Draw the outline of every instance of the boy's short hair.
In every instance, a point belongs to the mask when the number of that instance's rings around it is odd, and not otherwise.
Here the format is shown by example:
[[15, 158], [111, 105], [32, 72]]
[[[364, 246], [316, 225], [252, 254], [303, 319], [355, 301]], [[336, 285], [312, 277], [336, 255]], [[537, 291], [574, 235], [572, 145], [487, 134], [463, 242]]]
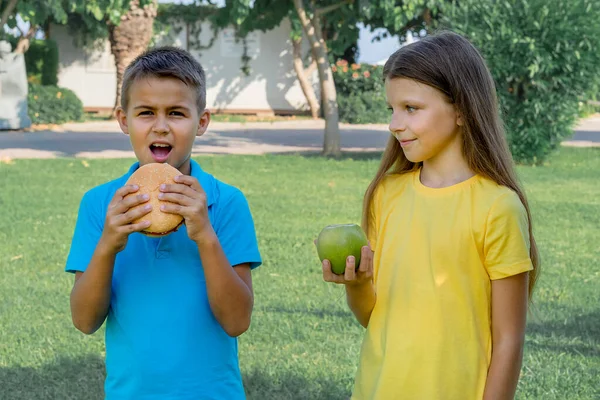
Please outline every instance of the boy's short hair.
[[133, 83], [139, 79], [151, 77], [160, 77], [158, 78], [170, 77], [178, 79], [184, 83], [189, 87], [195, 90], [197, 97], [197, 103], [198, 111], [201, 112], [206, 108], [206, 83], [204, 70], [198, 61], [192, 57], [190, 53], [180, 48], [169, 46], [163, 46], [150, 49], [140, 55], [133, 60], [126, 69], [124, 74], [121, 91], [121, 107], [126, 111], [129, 99], [129, 91]]

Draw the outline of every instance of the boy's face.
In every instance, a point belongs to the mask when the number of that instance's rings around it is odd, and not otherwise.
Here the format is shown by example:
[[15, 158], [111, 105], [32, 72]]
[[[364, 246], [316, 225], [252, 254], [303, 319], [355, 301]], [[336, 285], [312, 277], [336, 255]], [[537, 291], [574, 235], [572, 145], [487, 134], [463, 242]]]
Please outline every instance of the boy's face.
[[199, 114], [196, 101], [196, 92], [181, 81], [175, 78], [149, 77], [137, 80], [130, 85], [128, 106], [127, 110], [117, 108], [117, 118], [124, 133], [129, 135], [133, 149], [141, 165], [155, 162], [167, 163], [176, 168], [184, 174], [190, 175], [190, 158], [195, 137], [200, 136], [205, 132], [210, 121], [210, 114], [208, 109]]

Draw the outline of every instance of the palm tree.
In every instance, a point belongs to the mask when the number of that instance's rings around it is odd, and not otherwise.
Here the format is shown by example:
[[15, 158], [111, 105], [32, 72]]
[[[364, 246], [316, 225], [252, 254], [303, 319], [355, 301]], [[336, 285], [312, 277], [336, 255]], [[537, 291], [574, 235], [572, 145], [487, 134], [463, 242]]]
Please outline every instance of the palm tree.
[[157, 0], [153, 0], [147, 5], [140, 7], [140, 0], [131, 0], [128, 11], [121, 18], [120, 25], [108, 24], [111, 50], [115, 60], [117, 80], [116, 97], [114, 110], [120, 105], [121, 100], [120, 91], [125, 70], [129, 63], [140, 54], [147, 49], [153, 34], [153, 23], [156, 16], [158, 7]]

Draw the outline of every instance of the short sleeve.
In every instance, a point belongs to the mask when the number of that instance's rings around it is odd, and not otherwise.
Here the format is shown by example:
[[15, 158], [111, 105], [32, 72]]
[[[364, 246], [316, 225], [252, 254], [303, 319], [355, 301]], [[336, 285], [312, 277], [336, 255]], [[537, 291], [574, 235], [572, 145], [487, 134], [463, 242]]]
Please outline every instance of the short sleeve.
[[222, 248], [230, 264], [234, 266], [245, 263], [249, 263], [252, 270], [262, 264], [262, 261], [258, 247], [254, 223], [248, 203], [241, 191], [235, 188], [231, 188], [225, 197], [222, 193], [221, 201], [217, 215], [215, 230]]
[[530, 242], [527, 216], [526, 211], [517, 194], [512, 191], [499, 197], [492, 206], [487, 219], [484, 243], [484, 263], [491, 280], [501, 279], [521, 273], [532, 270], [533, 266], [530, 257]]
[[102, 204], [93, 200], [92, 192], [87, 192], [83, 197], [80, 203], [79, 211], [69, 253], [66, 264], [65, 271], [73, 273], [79, 271], [84, 272], [91, 260], [97, 244], [101, 236], [103, 229], [105, 213], [102, 209]]

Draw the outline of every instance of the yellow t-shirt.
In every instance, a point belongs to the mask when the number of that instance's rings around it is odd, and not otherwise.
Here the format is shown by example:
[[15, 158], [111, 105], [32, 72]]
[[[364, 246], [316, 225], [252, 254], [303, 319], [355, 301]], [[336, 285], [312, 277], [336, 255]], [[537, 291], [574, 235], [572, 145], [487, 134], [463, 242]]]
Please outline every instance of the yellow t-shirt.
[[374, 252], [374, 279], [377, 297], [362, 346], [359, 365], [352, 400], [478, 400], [482, 398], [491, 357], [491, 281], [531, 270], [528, 227], [526, 212], [516, 193], [478, 175], [460, 183], [446, 188], [428, 188], [420, 182], [419, 171], [387, 176], [376, 189], [371, 207], [371, 222], [367, 234]]

